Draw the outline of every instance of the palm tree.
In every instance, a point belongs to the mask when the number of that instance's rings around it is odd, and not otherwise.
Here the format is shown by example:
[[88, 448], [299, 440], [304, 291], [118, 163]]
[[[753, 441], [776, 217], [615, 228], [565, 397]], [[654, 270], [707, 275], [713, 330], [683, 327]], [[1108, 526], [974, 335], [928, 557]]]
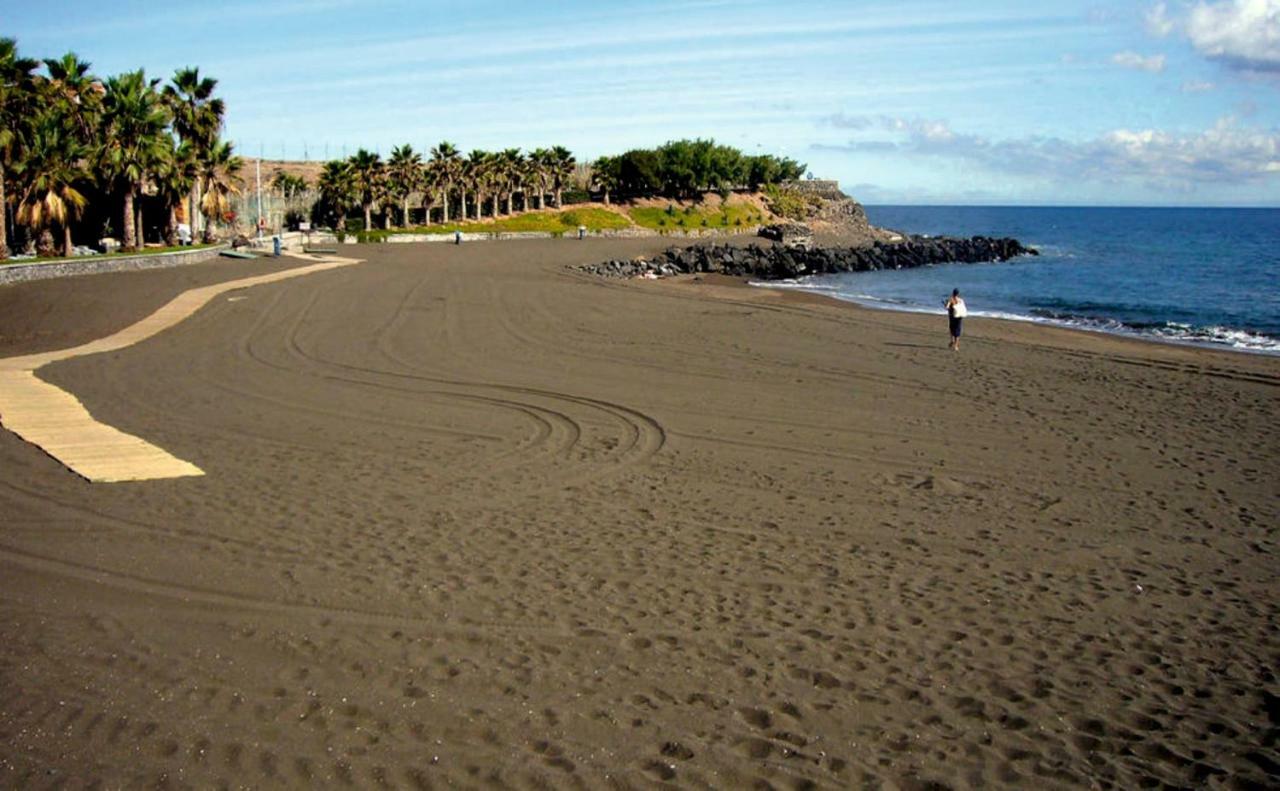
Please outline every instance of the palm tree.
[[45, 59], [44, 63], [49, 74], [48, 82], [51, 94], [62, 107], [62, 111], [75, 130], [79, 142], [87, 145], [96, 141], [100, 117], [103, 86], [100, 81], [89, 72], [91, 64], [82, 60], [73, 52], [68, 52], [60, 59]]
[[420, 186], [422, 197], [422, 207], [424, 211], [424, 224], [431, 225], [431, 209], [434, 205], [437, 197], [444, 186], [441, 173], [434, 163], [428, 163], [423, 166]]
[[213, 226], [225, 219], [230, 209], [230, 196], [240, 194], [240, 172], [243, 167], [243, 159], [233, 154], [233, 145], [228, 142], [217, 143], [205, 156], [197, 159], [198, 176], [203, 186], [203, 193], [201, 199], [201, 209], [208, 222], [204, 231], [204, 241], [208, 243], [214, 241]]
[[556, 208], [563, 208], [562, 195], [563, 187], [573, 175], [576, 163], [575, 159], [569, 150], [561, 146], [556, 146], [551, 149], [550, 154], [549, 172], [554, 188]]
[[[490, 172], [490, 154], [482, 150], [473, 150], [466, 161], [467, 180], [470, 184], [475, 195], [475, 219], [479, 220], [485, 196], [489, 186]], [[465, 200], [463, 207], [464, 220], [466, 215]]]
[[135, 250], [142, 243], [137, 230], [141, 223], [134, 210], [134, 201], [150, 169], [163, 158], [167, 135], [166, 129], [169, 118], [155, 89], [156, 81], [147, 81], [143, 69], [109, 78], [103, 100], [104, 134], [102, 157], [105, 172], [123, 188], [123, 250]]
[[497, 169], [502, 191], [505, 196], [505, 212], [508, 216], [513, 213], [513, 196], [520, 184], [523, 159], [518, 148], [511, 148], [499, 152], [497, 156]]
[[274, 175], [270, 183], [271, 188], [279, 192], [281, 196], [288, 201], [305, 193], [308, 187], [305, 177], [291, 174], [279, 169]]
[[540, 210], [545, 209], [545, 195], [549, 179], [552, 159], [550, 150], [543, 148], [533, 149], [528, 158], [529, 169], [528, 173], [537, 189], [538, 204], [536, 208]]
[[188, 142], [179, 143], [171, 142], [165, 156], [150, 178], [168, 211], [165, 229], [165, 244], [173, 247], [177, 242], [177, 218], [176, 209], [189, 196], [193, 185], [198, 179], [199, 171], [193, 148]]
[[593, 163], [591, 175], [595, 184], [603, 193], [603, 202], [606, 206], [610, 204], [610, 193], [619, 187], [621, 176], [621, 158], [612, 156], [602, 156]]
[[322, 201], [332, 207], [337, 219], [335, 230], [340, 233], [345, 232], [347, 209], [355, 199], [356, 192], [351, 165], [348, 160], [336, 160], [325, 163], [318, 180], [318, 186]]
[[423, 167], [421, 156], [413, 150], [411, 146], [407, 144], [393, 148], [388, 164], [389, 187], [393, 195], [401, 201], [401, 226], [405, 228], [409, 227], [409, 196], [421, 188], [423, 180]]
[[34, 96], [33, 72], [38, 64], [34, 59], [19, 57], [14, 39], [0, 37], [0, 260], [8, 259], [8, 202], [5, 192], [6, 172], [10, 165], [23, 128], [27, 125]]
[[443, 141], [431, 150], [431, 164], [436, 173], [436, 180], [438, 187], [441, 191], [443, 214], [442, 223], [449, 224], [449, 195], [459, 174], [461, 166], [461, 156], [459, 151], [451, 142]]
[[17, 220], [30, 228], [39, 239], [38, 248], [41, 255], [52, 255], [53, 241], [49, 228], [56, 223], [63, 231], [63, 254], [70, 257], [73, 253], [70, 220], [79, 215], [87, 201], [75, 185], [88, 177], [84, 162], [89, 149], [77, 139], [75, 132], [55, 111], [49, 111], [42, 114], [35, 122], [19, 173], [26, 185], [19, 198]]
[[357, 190], [364, 215], [364, 230], [371, 230], [371, 218], [372, 208], [377, 199], [385, 169], [379, 155], [361, 148], [350, 159], [355, 189]]
[[[173, 127], [179, 138], [191, 144], [197, 159], [206, 158], [217, 143], [225, 110], [223, 99], [212, 97], [218, 80], [207, 77], [201, 78], [198, 68], [188, 67], [176, 70], [170, 84], [163, 88], [164, 97], [173, 114]], [[200, 192], [202, 185], [198, 179], [191, 187], [188, 215], [194, 232], [197, 214], [197, 207], [201, 206]]]

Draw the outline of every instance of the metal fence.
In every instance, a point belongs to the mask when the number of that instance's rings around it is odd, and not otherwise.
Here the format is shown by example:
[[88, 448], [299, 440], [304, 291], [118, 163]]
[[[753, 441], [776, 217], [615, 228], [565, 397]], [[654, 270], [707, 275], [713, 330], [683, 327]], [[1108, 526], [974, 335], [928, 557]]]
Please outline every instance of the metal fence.
[[240, 195], [232, 196], [230, 202], [233, 219], [229, 225], [234, 233], [254, 237], [259, 227], [259, 217], [263, 222], [262, 228], [265, 235], [276, 234], [288, 229], [291, 224], [287, 221], [290, 215], [300, 216], [304, 220], [309, 220], [312, 207], [319, 197], [318, 192], [310, 190], [287, 197], [264, 186], [260, 194], [250, 185], [246, 185]]

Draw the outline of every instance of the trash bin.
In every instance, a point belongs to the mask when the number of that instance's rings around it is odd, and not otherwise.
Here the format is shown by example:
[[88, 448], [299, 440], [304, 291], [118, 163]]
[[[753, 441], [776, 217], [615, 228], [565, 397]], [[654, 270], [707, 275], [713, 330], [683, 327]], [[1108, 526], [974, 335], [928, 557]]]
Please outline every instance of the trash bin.
[[278, 235], [273, 235], [273, 253], [274, 257], [280, 257], [282, 250], [282, 238]]

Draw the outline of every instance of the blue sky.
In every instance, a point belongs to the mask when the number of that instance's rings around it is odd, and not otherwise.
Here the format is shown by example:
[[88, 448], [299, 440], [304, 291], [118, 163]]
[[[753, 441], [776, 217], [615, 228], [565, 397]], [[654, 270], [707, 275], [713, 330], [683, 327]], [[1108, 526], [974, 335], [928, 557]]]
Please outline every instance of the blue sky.
[[31, 3], [0, 0], [0, 35], [16, 37], [23, 54], [51, 58], [73, 49], [103, 76], [144, 66], [150, 76], [168, 76], [179, 66], [194, 65], [215, 78], [228, 105], [226, 133], [244, 154], [321, 159], [368, 146], [384, 153], [405, 141], [420, 149], [447, 138], [464, 149], [568, 145], [581, 160], [681, 137], [711, 137], [739, 148], [792, 156], [866, 203], [1280, 205], [1280, 0], [1194, 0], [1190, 2], [941, 2], [696, 0], [645, 2], [408, 2], [401, 0], [191, 3], [126, 0]]

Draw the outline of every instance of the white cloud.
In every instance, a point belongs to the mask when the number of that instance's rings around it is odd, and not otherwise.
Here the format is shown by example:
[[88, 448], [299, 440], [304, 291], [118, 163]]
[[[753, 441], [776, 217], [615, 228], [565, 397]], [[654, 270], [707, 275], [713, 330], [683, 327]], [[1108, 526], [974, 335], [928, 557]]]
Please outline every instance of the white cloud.
[[1236, 69], [1253, 72], [1280, 72], [1280, 0], [1200, 0], [1176, 18], [1169, 18], [1166, 3], [1157, 3], [1146, 14], [1146, 28], [1155, 35], [1164, 36], [1179, 29], [1194, 48], [1204, 56]]
[[1158, 37], [1165, 37], [1172, 33], [1176, 26], [1175, 22], [1168, 17], [1167, 5], [1163, 2], [1158, 2], [1145, 14], [1145, 22], [1148, 31]]
[[1187, 80], [1182, 83], [1180, 87], [1181, 92], [1186, 93], [1201, 93], [1211, 91], [1216, 87], [1212, 82], [1197, 80]]
[[[1220, 119], [1213, 127], [1197, 133], [1176, 133], [1153, 129], [1117, 129], [1090, 140], [1072, 141], [1051, 137], [1032, 137], [998, 140], [952, 130], [944, 121], [882, 117], [854, 117], [839, 115], [823, 119], [825, 125], [858, 131], [862, 136], [840, 146], [818, 145], [819, 150], [934, 157], [966, 161], [996, 173], [1025, 175], [1065, 183], [1087, 181], [1102, 184], [1130, 182], [1161, 189], [1190, 190], [1201, 184], [1247, 184], [1280, 177], [1280, 132], [1242, 126], [1233, 116]], [[867, 139], [867, 133], [881, 133], [878, 138]]]
[[1131, 51], [1124, 51], [1111, 56], [1111, 62], [1122, 67], [1156, 73], [1162, 72], [1166, 64], [1166, 59], [1164, 55], [1143, 56]]

